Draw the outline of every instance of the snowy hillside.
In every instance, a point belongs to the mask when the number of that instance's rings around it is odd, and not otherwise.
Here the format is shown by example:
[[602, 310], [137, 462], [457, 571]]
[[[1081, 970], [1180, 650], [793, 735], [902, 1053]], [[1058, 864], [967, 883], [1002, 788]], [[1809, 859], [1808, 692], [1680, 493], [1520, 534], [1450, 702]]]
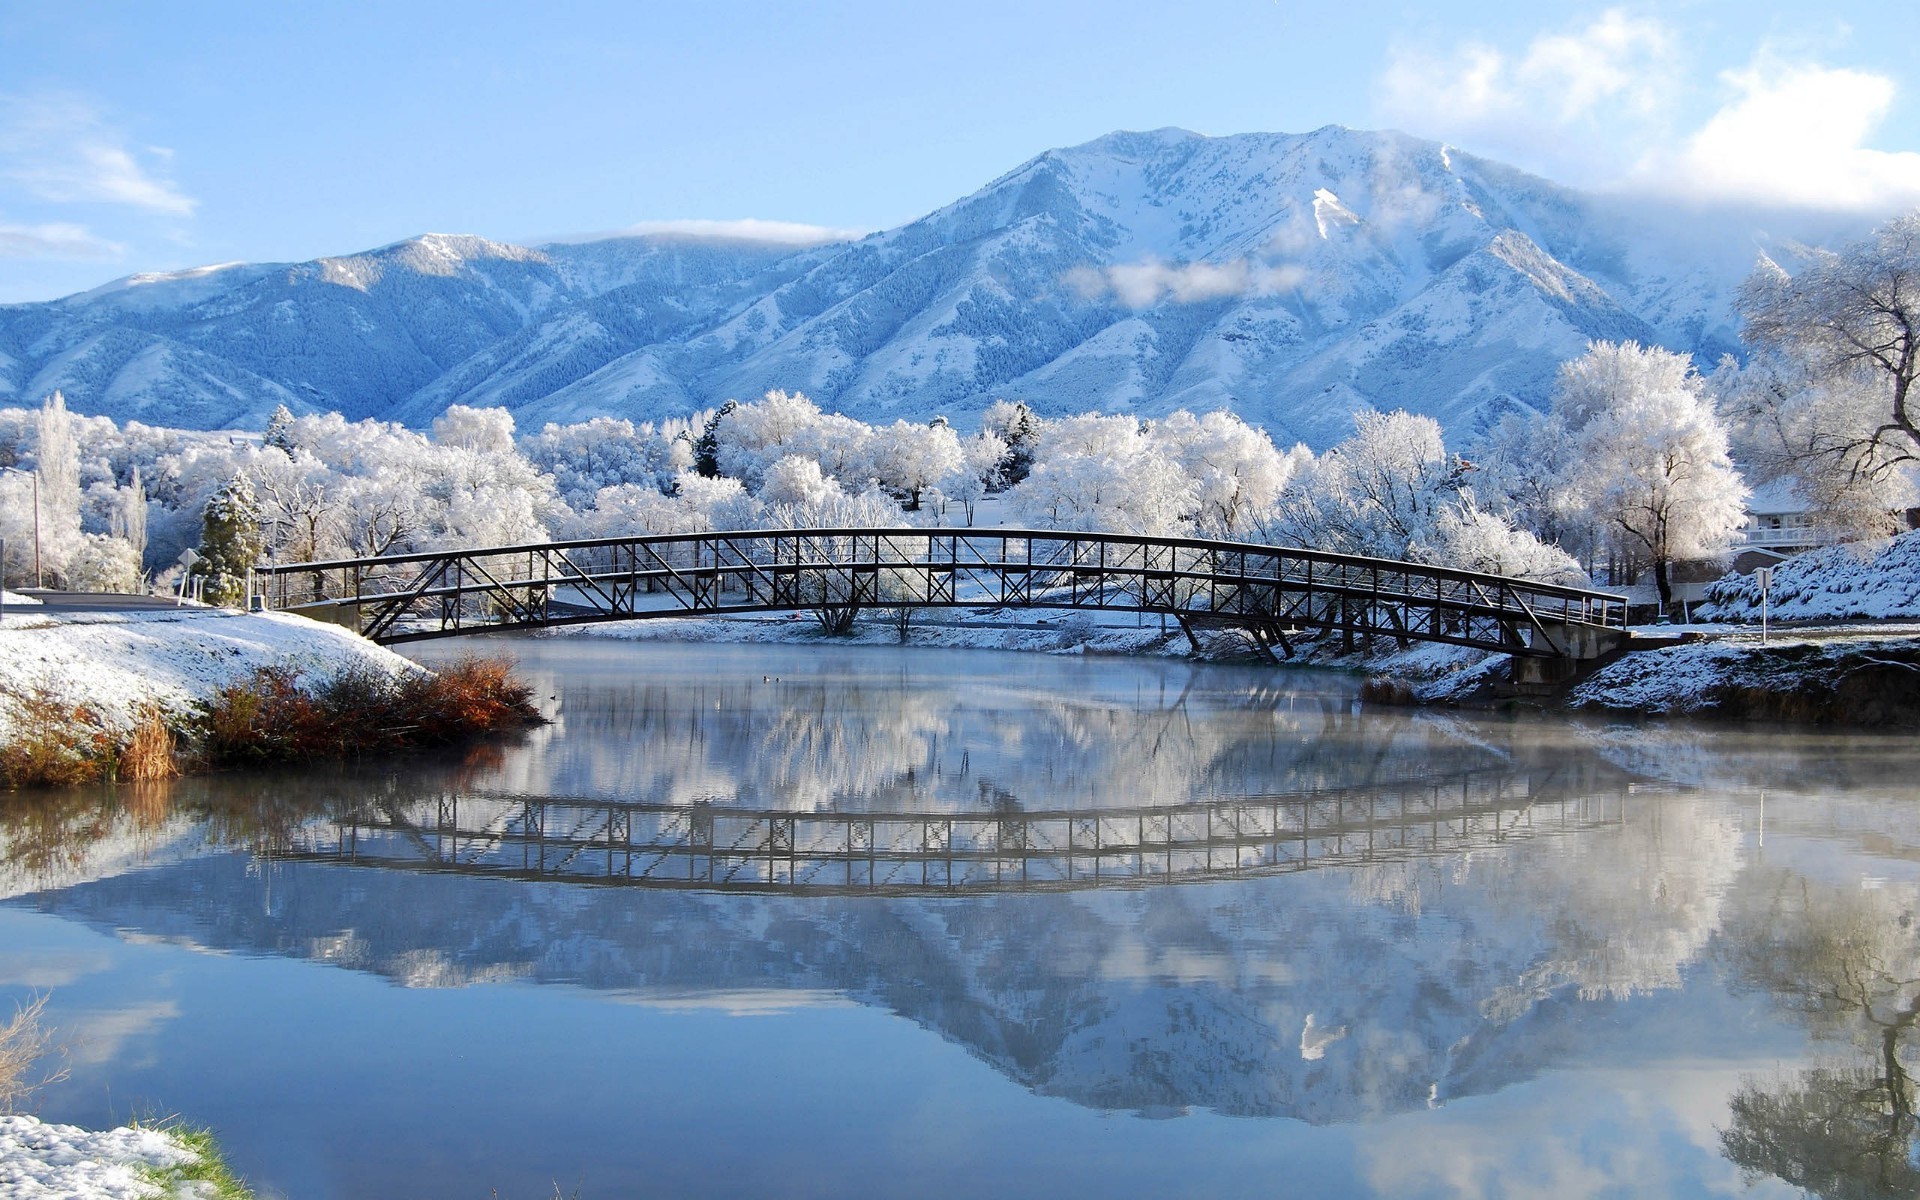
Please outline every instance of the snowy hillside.
[[1348, 413], [1362, 404], [1432, 414], [1458, 435], [1512, 404], [1541, 404], [1556, 365], [1594, 337], [1652, 340], [1710, 361], [1735, 344], [1728, 297], [1755, 259], [1757, 231], [1740, 218], [1631, 212], [1431, 141], [1330, 127], [1306, 135], [1250, 134], [1214, 139], [1178, 130], [1117, 134], [1039, 156], [973, 194], [908, 225], [847, 244], [809, 247], [664, 234], [527, 248], [433, 234], [366, 253], [299, 264], [223, 266], [129, 279], [56, 302], [0, 307], [0, 403], [31, 403], [58, 387], [77, 411], [197, 427], [258, 426], [276, 403], [425, 424], [452, 403], [509, 407], [524, 427], [600, 414], [657, 419], [784, 387], [867, 421], [945, 413], [964, 423], [994, 397], [1024, 398], [1042, 413], [1231, 408], [1283, 439], [1326, 445], [1349, 432]]

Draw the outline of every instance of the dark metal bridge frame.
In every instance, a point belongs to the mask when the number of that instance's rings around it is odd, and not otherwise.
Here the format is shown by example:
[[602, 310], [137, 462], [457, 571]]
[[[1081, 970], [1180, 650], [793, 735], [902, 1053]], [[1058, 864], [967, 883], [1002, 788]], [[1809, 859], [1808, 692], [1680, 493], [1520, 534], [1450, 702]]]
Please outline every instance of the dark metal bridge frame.
[[1618, 595], [1433, 566], [1247, 543], [1064, 531], [863, 528], [749, 531], [619, 537], [257, 567], [255, 589], [264, 605], [336, 621], [382, 643], [491, 631], [625, 620], [807, 610], [846, 617], [862, 609], [981, 608], [1098, 609], [1172, 616], [1192, 639], [1195, 622], [1243, 628], [1262, 646], [1292, 653], [1290, 634], [1303, 630], [1453, 644], [1538, 659], [1589, 659], [1626, 640], [1626, 601]]
[[1533, 837], [1620, 825], [1626, 789], [1542, 793], [1507, 771], [1330, 791], [1221, 798], [1175, 804], [978, 812], [822, 812], [739, 807], [723, 799], [674, 804], [600, 799], [451, 794], [414, 804], [370, 803], [301, 831], [273, 857], [412, 871], [645, 888], [834, 895], [892, 895], [1059, 891], [1257, 877], [1328, 867], [1399, 861]]

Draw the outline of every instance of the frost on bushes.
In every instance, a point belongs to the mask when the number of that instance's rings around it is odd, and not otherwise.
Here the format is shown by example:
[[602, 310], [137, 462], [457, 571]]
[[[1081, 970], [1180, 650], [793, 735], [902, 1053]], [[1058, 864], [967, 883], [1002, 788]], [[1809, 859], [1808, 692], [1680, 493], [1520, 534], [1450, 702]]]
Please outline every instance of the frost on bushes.
[[67, 568], [67, 586], [70, 590], [90, 592], [135, 593], [140, 590], [141, 574], [139, 557], [131, 544], [123, 538], [90, 533], [83, 534], [80, 544], [69, 560]]
[[[1767, 606], [1770, 617], [1780, 620], [1874, 618], [1920, 619], [1920, 530], [1889, 540], [1843, 544], [1814, 550], [1789, 558], [1775, 567]], [[1758, 622], [1762, 611], [1758, 582], [1750, 575], [1729, 575], [1710, 586], [1704, 603], [1695, 607], [1695, 615], [1705, 620]]]

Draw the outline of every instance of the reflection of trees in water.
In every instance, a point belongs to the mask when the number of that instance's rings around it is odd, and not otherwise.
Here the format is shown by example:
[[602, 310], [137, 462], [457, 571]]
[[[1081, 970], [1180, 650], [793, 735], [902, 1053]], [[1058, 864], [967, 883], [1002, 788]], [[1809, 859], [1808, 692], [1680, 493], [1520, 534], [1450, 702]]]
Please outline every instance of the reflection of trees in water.
[[1738, 985], [1766, 994], [1820, 1037], [1851, 1043], [1856, 1055], [1797, 1071], [1746, 1079], [1730, 1101], [1731, 1123], [1722, 1133], [1723, 1150], [1752, 1178], [1772, 1175], [1825, 1198], [1920, 1196], [1920, 1128], [1916, 1128], [1914, 1081], [1910, 1064], [1920, 1005], [1920, 893], [1912, 886], [1869, 889], [1831, 886], [1774, 869], [1761, 882], [1760, 900], [1727, 929], [1725, 959]]
[[564, 736], [528, 744], [490, 784], [493, 789], [530, 794], [599, 795], [658, 804], [713, 798], [796, 810], [946, 807], [979, 804], [981, 796], [1043, 797], [1052, 808], [1182, 801], [1209, 794], [1250, 795], [1351, 786], [1501, 764], [1507, 752], [1397, 713], [1357, 715], [1343, 693], [1255, 684], [1235, 674], [1197, 686], [1191, 669], [1155, 677], [1130, 664], [1113, 670], [1138, 675], [1139, 688], [1074, 690], [1072, 678], [1025, 681], [988, 676], [845, 676], [592, 680], [564, 692]]

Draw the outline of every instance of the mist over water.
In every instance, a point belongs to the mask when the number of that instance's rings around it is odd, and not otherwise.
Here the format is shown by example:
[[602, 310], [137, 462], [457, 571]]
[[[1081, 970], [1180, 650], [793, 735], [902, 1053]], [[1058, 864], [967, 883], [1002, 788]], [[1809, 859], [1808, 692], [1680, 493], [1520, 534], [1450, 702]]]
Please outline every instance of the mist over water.
[[555, 718], [517, 743], [446, 762], [196, 778], [163, 789], [5, 798], [0, 812], [0, 1000], [51, 989], [50, 1015], [73, 1047], [72, 1077], [40, 1094], [42, 1116], [98, 1126], [159, 1109], [213, 1125], [249, 1180], [286, 1196], [579, 1195], [1221, 1195], [1302, 1193], [1416, 1195], [1735, 1193], [1909, 1194], [1915, 1182], [1911, 1028], [1920, 1009], [1920, 751], [1898, 738], [1362, 710], [1347, 677], [1249, 666], [822, 646], [685, 646], [573, 638], [506, 642]]

